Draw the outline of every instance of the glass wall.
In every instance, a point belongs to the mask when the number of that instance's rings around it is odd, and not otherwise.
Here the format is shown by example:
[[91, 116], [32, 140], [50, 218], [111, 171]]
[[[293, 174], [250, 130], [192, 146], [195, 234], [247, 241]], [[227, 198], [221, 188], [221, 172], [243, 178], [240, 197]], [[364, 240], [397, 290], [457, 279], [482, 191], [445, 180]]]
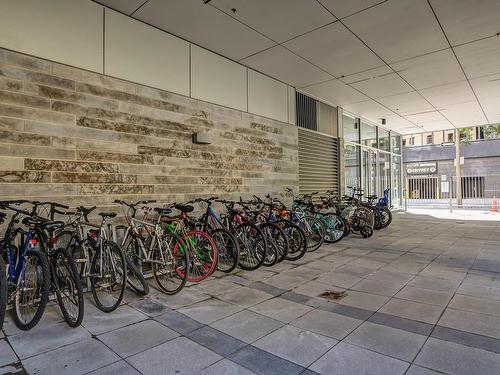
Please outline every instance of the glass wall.
[[372, 195], [383, 196], [384, 190], [388, 189], [391, 205], [400, 206], [402, 193], [401, 168], [401, 135], [353, 117], [344, 115], [343, 123], [345, 165], [345, 181], [346, 193], [351, 193], [347, 186], [357, 186], [364, 190], [364, 195]]
[[345, 185], [347, 190], [347, 186], [355, 187], [359, 188], [361, 186], [360, 181], [360, 163], [359, 156], [360, 148], [361, 147], [349, 144], [345, 144], [344, 148], [345, 170]]

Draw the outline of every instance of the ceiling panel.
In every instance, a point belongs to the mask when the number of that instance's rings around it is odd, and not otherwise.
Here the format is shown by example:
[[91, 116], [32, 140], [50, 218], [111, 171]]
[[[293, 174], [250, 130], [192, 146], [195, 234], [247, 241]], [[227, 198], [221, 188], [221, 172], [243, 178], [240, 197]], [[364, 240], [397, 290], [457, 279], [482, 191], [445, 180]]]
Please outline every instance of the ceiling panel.
[[350, 84], [354, 87], [358, 89], [370, 97], [377, 98], [394, 95], [402, 93], [407, 93], [414, 90], [402, 79], [395, 73], [390, 74], [386, 74], [375, 78], [368, 79]]
[[378, 99], [378, 101], [389, 108], [397, 113], [402, 114], [411, 114], [433, 110], [434, 108], [416, 92], [409, 92], [411, 93], [400, 94], [386, 97]]
[[330, 25], [328, 25], [285, 43], [284, 46], [307, 59], [333, 75], [338, 77], [362, 71], [383, 65], [384, 63], [360, 41], [344, 26], [339, 21]]
[[[404, 117], [413, 123], [421, 125], [425, 125], [427, 123], [439, 121], [446, 121], [444, 117], [437, 111], [436, 110], [432, 110], [432, 111], [421, 112], [421, 113], [411, 115], [407, 115]], [[448, 125], [450, 125], [449, 122]]]
[[496, 74], [490, 75], [475, 79], [469, 80], [475, 92], [479, 99], [496, 98], [500, 103], [500, 73]]
[[368, 100], [360, 102], [347, 104], [343, 107], [353, 113], [370, 120], [374, 122], [379, 122], [380, 118], [385, 118], [394, 114], [393, 112], [380, 104], [373, 100]]
[[338, 80], [336, 79], [330, 81], [321, 83], [303, 88], [302, 91], [311, 95], [317, 98], [320, 98], [333, 105], [338, 106], [342, 106], [351, 103], [368, 100], [369, 98]]
[[500, 113], [500, 98], [498, 97], [493, 97], [489, 98], [480, 100], [480, 102], [482, 106], [488, 117], [489, 123], [494, 122], [497, 120], [492, 120], [492, 118], [496, 118]]
[[435, 131], [451, 129], [453, 128], [453, 126], [450, 122], [445, 119], [441, 120], [429, 122], [422, 124], [424, 130], [427, 131]]
[[434, 16], [426, 0], [390, 0], [379, 5], [362, 12], [346, 18], [343, 22], [385, 60], [390, 63], [406, 59], [446, 48], [448, 45]]
[[431, 0], [432, 5], [452, 45], [464, 43], [493, 35], [500, 31], [500, 23], [499, 19], [500, 11], [500, 1], [496, 0]]
[[137, 9], [147, 1], [145, 0], [95, 0], [95, 1], [108, 7], [126, 14], [129, 15]]
[[450, 105], [441, 110], [442, 114], [449, 120], [452, 122], [455, 127], [462, 127], [486, 124], [488, 122], [483, 113], [477, 101], [472, 101], [472, 102]]
[[168, 0], [150, 0], [135, 13], [134, 17], [201, 46], [235, 60], [238, 60], [276, 44], [274, 42], [211, 6], [205, 5], [202, 1]]
[[297, 87], [301, 87], [332, 79], [333, 77], [284, 48], [280, 46], [276, 46], [272, 48], [254, 55], [241, 61], [244, 64], [257, 70], [265, 73]]
[[496, 73], [500, 73], [500, 37], [494, 37], [486, 39], [464, 45], [456, 47], [454, 49], [469, 79]]
[[399, 62], [391, 65], [404, 78], [416, 89], [422, 89], [464, 80], [465, 77], [451, 49], [447, 49], [442, 51], [436, 52]]
[[425, 89], [419, 91], [426, 99], [438, 109], [454, 104], [470, 102], [475, 100], [475, 97], [467, 81], [462, 81], [446, 85]]
[[380, 3], [384, 2], [386, 0], [348, 0], [350, 1], [342, 0], [318, 0], [337, 17], [342, 18], [363, 10]]
[[[323, 8], [317, 1], [290, 0], [212, 0], [210, 4], [225, 12], [269, 37], [275, 41], [280, 43], [337, 20], [334, 16]], [[233, 8], [237, 10], [236, 13], [231, 12]]]
[[376, 78], [388, 74], [394, 73], [393, 69], [386, 65], [380, 67], [349, 75], [344, 77], [339, 78], [345, 83], [352, 83], [362, 81], [369, 79]]

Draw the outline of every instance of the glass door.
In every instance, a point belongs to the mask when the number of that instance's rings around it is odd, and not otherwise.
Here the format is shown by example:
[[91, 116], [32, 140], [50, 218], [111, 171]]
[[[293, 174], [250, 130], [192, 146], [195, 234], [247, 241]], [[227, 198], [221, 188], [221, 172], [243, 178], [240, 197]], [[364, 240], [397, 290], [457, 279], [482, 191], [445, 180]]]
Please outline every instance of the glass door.
[[372, 195], [377, 194], [378, 188], [378, 179], [377, 156], [377, 152], [370, 149], [362, 149], [362, 188], [365, 195]]

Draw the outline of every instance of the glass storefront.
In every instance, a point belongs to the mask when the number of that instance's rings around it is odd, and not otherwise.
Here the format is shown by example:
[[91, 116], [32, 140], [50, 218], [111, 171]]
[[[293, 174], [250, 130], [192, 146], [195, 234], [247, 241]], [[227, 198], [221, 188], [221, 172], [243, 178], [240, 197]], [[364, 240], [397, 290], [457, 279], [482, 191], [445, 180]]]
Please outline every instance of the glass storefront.
[[351, 193], [347, 186], [357, 186], [364, 190], [364, 195], [372, 195], [383, 196], [384, 191], [388, 188], [390, 201], [393, 206], [401, 206], [401, 198], [401, 136], [388, 130], [352, 117], [344, 115], [343, 120], [345, 167], [345, 181], [346, 193]]

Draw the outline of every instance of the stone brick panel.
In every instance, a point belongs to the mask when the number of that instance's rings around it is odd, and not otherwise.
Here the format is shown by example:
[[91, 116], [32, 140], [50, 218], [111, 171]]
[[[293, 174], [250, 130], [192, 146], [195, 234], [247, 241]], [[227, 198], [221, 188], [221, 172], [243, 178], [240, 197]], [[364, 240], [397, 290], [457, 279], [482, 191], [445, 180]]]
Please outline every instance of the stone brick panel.
[[[0, 199], [21, 198], [49, 199], [72, 205], [111, 205], [115, 198], [134, 200], [152, 198], [161, 201], [180, 201], [202, 195], [235, 198], [265, 193], [281, 193], [285, 186], [298, 186], [298, 173], [297, 128], [291, 125], [171, 93], [14, 52], [0, 48]], [[208, 132], [213, 142], [209, 145], [192, 144], [193, 132]]]

